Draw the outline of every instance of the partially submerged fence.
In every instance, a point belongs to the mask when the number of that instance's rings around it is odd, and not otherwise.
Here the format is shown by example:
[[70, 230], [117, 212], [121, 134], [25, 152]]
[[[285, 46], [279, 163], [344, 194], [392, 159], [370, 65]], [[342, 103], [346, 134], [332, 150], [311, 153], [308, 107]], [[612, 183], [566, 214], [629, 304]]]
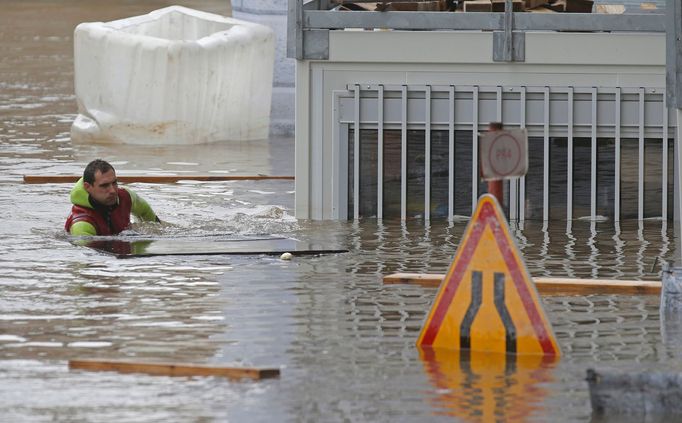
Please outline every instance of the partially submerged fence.
[[506, 127], [522, 127], [528, 129], [531, 171], [526, 177], [511, 181], [506, 190], [509, 218], [514, 219], [568, 219], [587, 217], [593, 220], [606, 216], [616, 221], [622, 218], [668, 218], [672, 201], [673, 116], [665, 106], [665, 91], [661, 88], [638, 89], [615, 87], [433, 86], [352, 84], [345, 90], [335, 91], [332, 120], [336, 126], [332, 143], [338, 181], [348, 181], [348, 192], [340, 191], [336, 197], [338, 218], [398, 215], [402, 218], [462, 215], [472, 211], [483, 188], [479, 180], [477, 138], [491, 120], [504, 122]]
[[[666, 22], [663, 13], [614, 15], [510, 13], [489, 13], [332, 11], [336, 0], [289, 1], [288, 55], [297, 58], [297, 216], [312, 219], [376, 217], [425, 218], [468, 216], [483, 188], [479, 181], [477, 137], [491, 121], [502, 121], [506, 127], [524, 127], [529, 130], [530, 168], [527, 177], [509, 182], [505, 190], [508, 216], [514, 220], [628, 219], [671, 218], [673, 201], [675, 117], [666, 108], [663, 54], [656, 53], [657, 63], [631, 61], [626, 46], [637, 44], [642, 51], [660, 49]], [[570, 64], [572, 51], [553, 52], [541, 44], [547, 33], [556, 39], [572, 37], [577, 33], [597, 34], [607, 43], [593, 49], [595, 57], [608, 50], [611, 36], [625, 35], [624, 50], [607, 58], [591, 57], [586, 52], [594, 46], [584, 45], [581, 58]], [[429, 55], [418, 51], [424, 33], [439, 35], [438, 47], [423, 45], [423, 49], [444, 49]], [[593, 80], [569, 76], [606, 68], [611, 76]], [[518, 75], [492, 84], [482, 74]], [[401, 49], [391, 47], [391, 40], [417, 40]], [[473, 42], [468, 49], [451, 41]], [[346, 41], [354, 34], [360, 36], [356, 44]], [[536, 75], [526, 70], [537, 66]]]

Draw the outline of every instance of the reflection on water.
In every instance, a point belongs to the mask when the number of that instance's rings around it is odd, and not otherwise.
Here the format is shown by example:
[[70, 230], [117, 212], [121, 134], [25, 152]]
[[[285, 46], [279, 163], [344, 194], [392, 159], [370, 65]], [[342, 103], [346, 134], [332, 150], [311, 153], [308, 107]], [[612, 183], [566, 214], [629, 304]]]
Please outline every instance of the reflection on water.
[[[667, 263], [672, 264], [675, 260], [672, 228], [665, 222], [655, 221], [628, 221], [617, 224], [606, 222], [575, 221], [568, 225], [564, 223], [551, 224], [529, 221], [522, 225], [512, 222], [510, 227], [532, 276], [649, 280], [660, 280], [662, 267]], [[355, 246], [362, 249], [380, 248], [383, 253], [373, 265], [379, 265], [387, 272], [428, 272], [445, 273], [466, 226], [466, 222], [453, 223], [433, 222], [427, 225], [420, 221], [409, 221], [405, 223], [385, 219], [382, 223], [371, 220], [348, 224], [353, 230]], [[413, 259], [409, 255], [423, 255]]]
[[555, 365], [555, 358], [538, 355], [508, 355], [491, 353], [473, 352], [464, 358], [459, 351], [427, 348], [419, 352], [426, 372], [434, 388], [432, 395], [429, 399], [436, 407], [436, 413], [455, 416], [465, 421], [501, 421], [520, 422], [527, 421], [537, 410], [542, 408], [542, 403], [551, 392], [543, 386], [553, 381], [552, 370]]
[[[80, 21], [103, 21], [135, 15], [170, 4], [164, 1], [88, 3], [76, 0], [34, 1], [4, 0], [0, 21], [0, 310], [0, 414], [9, 421], [273, 421], [376, 421], [452, 421], [452, 413], [468, 420], [469, 408], [480, 410], [480, 389], [492, 390], [493, 415], [535, 421], [585, 421], [590, 413], [584, 373], [597, 362], [634, 370], [641, 367], [679, 369], [679, 353], [662, 341], [657, 297], [626, 296], [549, 297], [542, 299], [564, 355], [558, 364], [527, 373], [520, 364], [512, 374], [489, 372], [472, 361], [469, 380], [447, 370], [442, 378], [423, 362], [414, 344], [437, 291], [415, 286], [383, 286], [380, 276], [393, 272], [446, 272], [467, 222], [425, 224], [421, 221], [304, 222], [293, 219], [294, 185], [291, 181], [249, 181], [130, 185], [153, 205], [166, 226], [135, 225], [134, 231], [145, 236], [180, 238], [276, 234], [322, 245], [343, 245], [352, 250], [347, 254], [307, 257], [286, 261], [264, 256], [195, 256], [149, 257], [123, 260], [72, 244], [61, 230], [68, 211], [69, 184], [22, 185], [22, 174], [80, 173], [86, 161], [99, 156], [111, 160], [121, 174], [148, 173], [294, 174], [293, 139], [281, 139], [207, 146], [157, 148], [72, 144], [68, 132], [76, 112], [72, 80], [72, 29]], [[675, 247], [672, 229], [665, 221], [621, 222], [576, 221], [569, 225], [529, 222], [511, 227], [533, 276], [659, 279], [662, 264], [671, 261]], [[69, 372], [66, 359], [95, 357], [282, 367], [281, 379], [241, 384], [207, 378], [158, 378], [141, 375]], [[179, 3], [216, 13], [226, 6], [222, 0], [194, 0]], [[467, 384], [467, 389], [450, 389], [452, 383]], [[527, 392], [531, 401], [521, 400], [516, 392]]]

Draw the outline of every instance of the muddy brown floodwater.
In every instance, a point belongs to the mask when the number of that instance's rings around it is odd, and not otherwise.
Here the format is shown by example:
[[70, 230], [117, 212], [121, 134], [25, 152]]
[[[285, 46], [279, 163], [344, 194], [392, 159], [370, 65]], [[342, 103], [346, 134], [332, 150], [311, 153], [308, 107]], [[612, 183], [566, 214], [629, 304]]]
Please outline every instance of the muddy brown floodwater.
[[[71, 243], [61, 232], [68, 206], [69, 184], [23, 185], [23, 174], [80, 173], [85, 163], [98, 156], [110, 160], [121, 173], [293, 174], [294, 156], [292, 138], [186, 147], [138, 147], [73, 144], [68, 133], [76, 112], [73, 84], [72, 30], [79, 21], [104, 21], [136, 15], [172, 4], [160, 1], [3, 1], [0, 5], [0, 327], [0, 420], [11, 422], [76, 421], [492, 421], [587, 421], [591, 416], [584, 371], [588, 368], [679, 370], [681, 353], [664, 341], [658, 307], [656, 296], [610, 295], [546, 297], [542, 300], [564, 355], [558, 363], [541, 365], [520, 360], [512, 372], [474, 360], [462, 364], [450, 355], [426, 361], [415, 348], [415, 340], [436, 293], [434, 289], [382, 284], [381, 276], [393, 272], [446, 272], [467, 222], [425, 224], [419, 221], [308, 222], [293, 218], [294, 188], [292, 181], [254, 181], [130, 185], [153, 205], [167, 225], [136, 225], [136, 234], [169, 238], [206, 238], [274, 233], [326, 245], [344, 245], [350, 253], [280, 260], [269, 256], [173, 256], [120, 260]], [[534, 276], [586, 277], [659, 280], [661, 264], [672, 260], [675, 249], [671, 223], [652, 221], [622, 223], [574, 221], [572, 225], [528, 222], [513, 232]], [[238, 383], [217, 378], [155, 377], [146, 375], [68, 371], [69, 358], [104, 358], [280, 367], [280, 379]], [[220, 1], [180, 1], [181, 5], [225, 14], [230, 4]]]

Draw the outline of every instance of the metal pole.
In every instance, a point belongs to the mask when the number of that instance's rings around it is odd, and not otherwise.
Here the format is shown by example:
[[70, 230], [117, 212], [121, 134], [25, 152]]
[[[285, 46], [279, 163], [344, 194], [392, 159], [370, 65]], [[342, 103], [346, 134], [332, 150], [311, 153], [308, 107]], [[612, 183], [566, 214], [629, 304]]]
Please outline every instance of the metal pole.
[[[666, 0], [666, 84], [667, 106], [676, 108], [677, 130], [677, 136], [674, 144], [676, 153], [675, 166], [676, 173], [675, 186], [675, 196], [674, 213], [677, 226], [682, 228], [682, 208], [680, 204], [682, 197], [682, 149], [679, 144], [680, 136], [680, 125], [682, 122], [682, 90], [682, 6], [679, 0]], [[682, 247], [678, 240], [677, 246], [682, 256]], [[678, 255], [678, 263], [682, 263], [680, 258]], [[682, 239], [681, 233], [678, 239]]]
[[402, 111], [401, 118], [401, 219], [402, 221], [406, 220], [407, 187], [407, 108], [407, 103], [408, 99], [407, 94], [407, 86], [403, 84], [401, 93], [402, 93], [401, 99], [402, 99], [401, 107]]
[[431, 86], [427, 85], [425, 89], [425, 171], [424, 202], [424, 220], [426, 221], [430, 220], [431, 188]]
[[513, 61], [513, 0], [506, 0], [505, 3], [504, 28], [505, 39], [504, 40], [504, 60], [509, 62]]
[[[677, 125], [674, 143], [675, 157], [674, 215], [677, 226], [682, 228], [682, 148], [680, 148], [680, 126], [682, 122], [682, 58], [682, 6], [679, 0], [666, 0], [666, 100], [665, 104], [675, 108]], [[677, 266], [671, 269], [666, 266], [663, 271], [660, 309], [661, 331], [665, 343], [672, 347], [679, 346], [682, 324], [682, 270], [679, 266], [682, 262], [678, 254]], [[681, 255], [682, 253], [681, 238], [677, 238], [676, 247]], [[668, 133], [665, 129], [664, 136]], [[663, 112], [667, 114], [665, 107]]]
[[288, 4], [287, 35], [287, 57], [294, 58], [298, 60], [303, 60], [303, 0], [288, 0]]
[[379, 85], [378, 89], [377, 134], [377, 219], [383, 219], [383, 191], [384, 159], [384, 142], [383, 138], [384, 126], [384, 89], [383, 85]]
[[454, 150], [455, 146], [454, 139], [455, 99], [455, 86], [451, 85], [449, 89], [449, 171], [448, 194], [448, 220], [451, 221], [454, 215], [454, 174], [455, 168], [454, 163], [455, 157]]
[[544, 162], [543, 169], [543, 221], [546, 223], [549, 219], [549, 172], [550, 168], [549, 164], [550, 154], [549, 149], [550, 147], [549, 140], [550, 100], [550, 89], [547, 85], [544, 89], [544, 119], [543, 158]]
[[473, 215], [476, 209], [478, 197], [479, 166], [478, 147], [479, 108], [479, 86], [473, 87], [472, 102], [473, 108], [472, 131], [472, 138], [473, 142], [472, 149], [472, 183], [471, 214]]
[[[503, 184], [501, 179], [496, 180], [492, 180], [488, 181], [488, 193], [496, 197], [502, 209], [504, 210], [503, 188]], [[488, 130], [492, 132], [495, 131], [500, 131], [504, 128], [501, 122], [490, 122]]]

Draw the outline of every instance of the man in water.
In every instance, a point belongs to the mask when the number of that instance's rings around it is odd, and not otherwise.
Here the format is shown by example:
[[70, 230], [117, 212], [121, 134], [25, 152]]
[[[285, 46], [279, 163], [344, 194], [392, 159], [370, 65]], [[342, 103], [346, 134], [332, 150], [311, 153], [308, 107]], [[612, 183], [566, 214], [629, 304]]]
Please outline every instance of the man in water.
[[128, 188], [119, 188], [115, 170], [109, 163], [103, 160], [98, 159], [88, 163], [82, 176], [71, 191], [70, 198], [73, 206], [65, 224], [65, 230], [75, 236], [114, 235], [118, 234], [129, 226], [131, 213], [143, 221], [160, 221], [152, 209], [146, 201]]

